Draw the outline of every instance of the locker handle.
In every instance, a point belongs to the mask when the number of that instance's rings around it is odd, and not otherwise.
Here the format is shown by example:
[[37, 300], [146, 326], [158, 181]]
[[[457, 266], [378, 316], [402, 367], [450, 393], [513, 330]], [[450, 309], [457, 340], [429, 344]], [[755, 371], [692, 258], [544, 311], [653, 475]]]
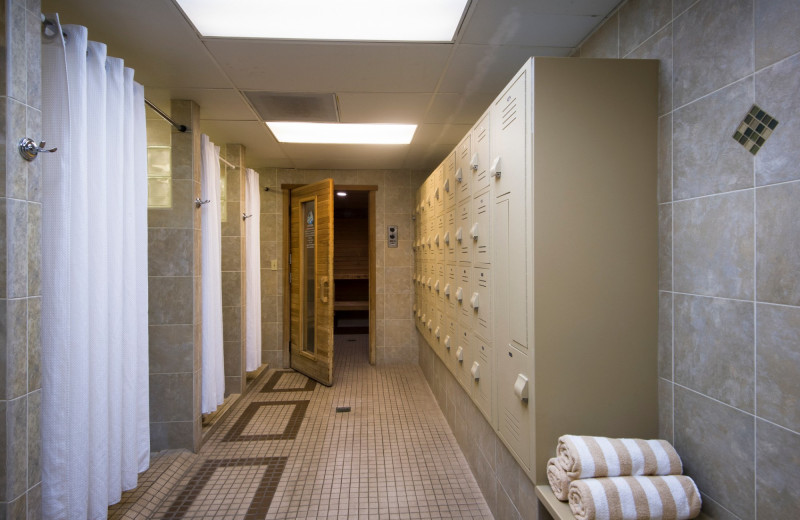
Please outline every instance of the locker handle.
[[462, 242], [462, 229], [460, 226], [456, 231], [456, 239], [459, 243]]
[[501, 156], [497, 156], [493, 162], [490, 171], [490, 177], [499, 179], [501, 176]]
[[440, 197], [440, 191], [438, 187], [435, 190], [434, 195], [435, 199], [439, 199]]
[[428, 196], [427, 201], [428, 206], [431, 206], [431, 198], [432, 197]]
[[434, 241], [437, 246], [438, 246], [440, 241], [438, 232], [435, 236]]
[[440, 336], [440, 327], [437, 326], [434, 333], [436, 338], [438, 339]]
[[445, 285], [444, 290], [444, 294], [447, 298], [448, 297], [450, 296], [450, 285], [449, 283]]
[[430, 247], [431, 245], [431, 238], [429, 235], [427, 238], [427, 246]]
[[461, 287], [458, 287], [456, 291], [456, 299], [460, 302], [462, 302], [463, 298], [463, 291]]
[[427, 285], [429, 289], [430, 288], [432, 287], [432, 279], [430, 276], [427, 281]]
[[419, 318], [421, 315], [421, 311], [422, 310], [418, 309], [416, 311], [416, 316]]
[[473, 309], [477, 310], [479, 307], [479, 292], [474, 292], [470, 300], [471, 305]]
[[417, 310], [417, 305], [415, 304], [413, 304], [412, 309], [413, 312], [416, 312]]
[[471, 368], [471, 373], [473, 377], [476, 381], [480, 379], [480, 366], [478, 362], [476, 362], [478, 361], [474, 362]]
[[458, 362], [463, 363], [463, 347], [459, 346], [456, 352], [456, 357], [458, 361]]
[[479, 166], [478, 155], [478, 153], [475, 153], [472, 157], [470, 161], [470, 168], [475, 171], [477, 171]]
[[440, 288], [440, 281], [438, 280], [435, 282], [434, 289], [437, 292], [439, 292]]
[[462, 170], [461, 168], [458, 168], [455, 175], [455, 178], [458, 183], [461, 183], [463, 179], [463, 175]]
[[427, 328], [428, 326], [429, 331], [432, 330], [432, 319], [429, 319], [427, 323]]
[[445, 192], [450, 192], [450, 179], [446, 179], [444, 184], [444, 188]]
[[450, 241], [450, 235], [449, 231], [447, 232], [446, 232], [444, 236], [444, 240], [445, 244], [449, 245]]
[[444, 340], [444, 344], [447, 350], [450, 350], [451, 346], [451, 339], [449, 335], [446, 335], [445, 339]]
[[514, 385], [514, 392], [517, 397], [524, 402], [528, 402], [529, 397], [528, 382], [528, 378], [522, 374], [518, 374], [517, 378]]
[[471, 228], [470, 231], [470, 235], [473, 240], [477, 240], [478, 239], [479, 231], [479, 223], [475, 222]]
[[424, 312], [421, 317], [421, 321], [425, 322], [426, 320], [427, 315]]

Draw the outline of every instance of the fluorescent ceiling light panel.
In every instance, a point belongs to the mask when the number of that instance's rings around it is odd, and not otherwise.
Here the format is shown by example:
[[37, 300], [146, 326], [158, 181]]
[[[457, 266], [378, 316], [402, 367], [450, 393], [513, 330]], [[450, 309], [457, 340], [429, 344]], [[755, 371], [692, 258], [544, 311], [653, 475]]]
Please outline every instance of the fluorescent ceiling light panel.
[[401, 124], [353, 124], [329, 123], [277, 122], [266, 122], [268, 126], [279, 142], [288, 143], [341, 144], [409, 144], [413, 137], [417, 125]]
[[175, 0], [203, 36], [281, 39], [369, 41], [412, 41], [445, 42], [452, 41], [469, 0], [231, 0], [223, 2], [216, 0]]

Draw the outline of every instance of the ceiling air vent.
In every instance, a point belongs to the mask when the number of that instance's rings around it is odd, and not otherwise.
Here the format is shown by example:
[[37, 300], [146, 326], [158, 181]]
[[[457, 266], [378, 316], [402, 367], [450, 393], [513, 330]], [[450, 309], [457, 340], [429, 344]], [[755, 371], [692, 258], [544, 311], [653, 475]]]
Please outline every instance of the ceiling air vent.
[[244, 93], [263, 121], [319, 122], [339, 122], [337, 96], [333, 93], [297, 93], [254, 91], [245, 91]]

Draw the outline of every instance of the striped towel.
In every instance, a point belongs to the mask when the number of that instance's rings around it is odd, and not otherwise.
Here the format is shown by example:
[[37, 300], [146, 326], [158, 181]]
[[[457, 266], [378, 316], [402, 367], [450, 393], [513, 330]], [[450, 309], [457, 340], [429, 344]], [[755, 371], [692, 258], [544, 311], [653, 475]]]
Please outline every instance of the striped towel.
[[559, 464], [557, 458], [552, 458], [548, 461], [546, 470], [549, 483], [554, 494], [559, 501], [566, 501], [568, 498], [569, 485], [572, 480], [567, 475], [564, 469]]
[[571, 510], [577, 520], [645, 520], [649, 519], [672, 520], [688, 520], [698, 516], [701, 508], [701, 498], [698, 490], [691, 477], [679, 475], [671, 476], [652, 476], [616, 477], [576, 480], [569, 485], [569, 502]]
[[558, 439], [557, 456], [559, 465], [564, 469], [568, 477], [573, 480], [593, 477], [651, 475], [676, 475], [682, 473], [682, 464], [679, 456], [671, 444], [663, 440], [617, 439], [602, 437], [563, 435]]

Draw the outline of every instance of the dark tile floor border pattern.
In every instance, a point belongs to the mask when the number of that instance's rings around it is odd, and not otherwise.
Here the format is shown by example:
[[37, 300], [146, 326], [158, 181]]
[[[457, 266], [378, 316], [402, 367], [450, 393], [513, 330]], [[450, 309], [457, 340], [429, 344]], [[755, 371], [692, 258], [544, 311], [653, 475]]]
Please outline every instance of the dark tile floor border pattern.
[[[294, 401], [285, 401], [255, 402], [248, 405], [239, 418], [225, 435], [221, 441], [223, 442], [261, 441], [268, 440], [292, 440], [296, 438], [305, 415], [310, 401], [306, 400], [296, 400]], [[294, 408], [283, 432], [275, 434], [246, 435], [242, 434], [257, 412], [259, 408], [269, 406], [283, 406], [291, 404]]]
[[275, 371], [260, 391], [261, 393], [284, 392], [311, 391], [316, 387], [316, 381], [308, 378], [304, 387], [294, 388], [275, 388], [275, 386], [283, 375], [296, 373], [292, 370]]
[[262, 519], [266, 516], [286, 465], [288, 457], [264, 457], [257, 458], [209, 459], [204, 462], [169, 507], [167, 513], [160, 518], [164, 520], [177, 520], [183, 518], [196, 498], [200, 495], [204, 487], [209, 481], [217, 469], [226, 467], [249, 466], [264, 466], [264, 472], [253, 499], [244, 518], [248, 520]]

